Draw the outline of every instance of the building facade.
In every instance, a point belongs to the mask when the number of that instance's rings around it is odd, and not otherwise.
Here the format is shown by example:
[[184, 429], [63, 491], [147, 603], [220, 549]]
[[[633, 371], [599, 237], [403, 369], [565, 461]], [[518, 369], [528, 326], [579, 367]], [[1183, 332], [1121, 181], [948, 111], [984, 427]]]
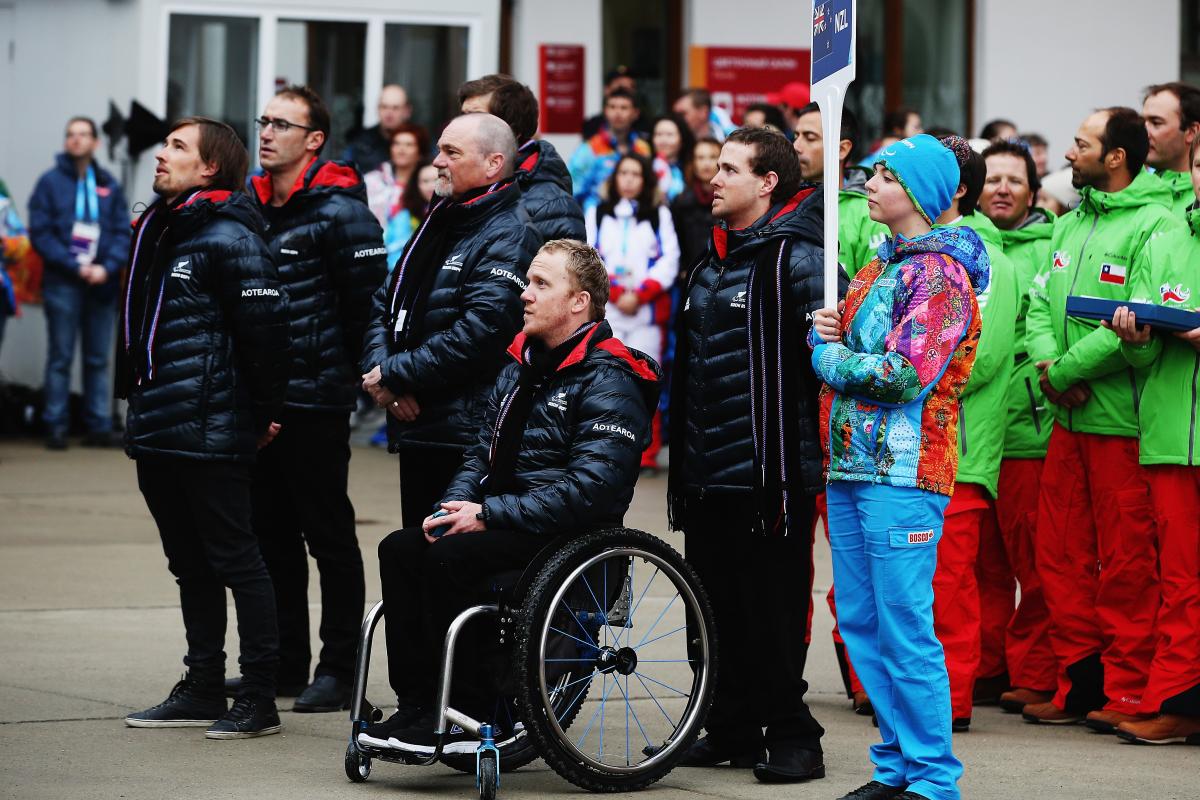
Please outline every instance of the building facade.
[[[408, 88], [416, 121], [435, 130], [454, 110], [454, 90], [464, 79], [506, 70], [541, 93], [546, 82], [542, 45], [570, 45], [582, 60], [579, 100], [586, 115], [600, 111], [603, 73], [621, 63], [636, 71], [648, 115], [662, 111], [678, 90], [691, 84], [705, 49], [722, 48], [749, 56], [807, 50], [811, 40], [806, 0], [390, 0], [117, 0], [0, 0], [0, 170], [23, 216], [36, 178], [61, 148], [64, 122], [75, 113], [105, 120], [111, 99], [124, 114], [134, 99], [163, 119], [200, 113], [226, 120], [249, 140], [254, 118], [279, 85], [308, 82], [324, 95], [333, 112], [332, 154], [356, 126], [375, 124], [379, 87], [395, 81]], [[1200, 15], [1193, 0], [936, 0], [858, 0], [858, 78], [849, 97], [870, 137], [877, 133], [885, 109], [907, 104], [921, 110], [925, 123], [974, 134], [989, 117], [1008, 117], [1051, 141], [1052, 163], [1060, 163], [1078, 122], [1093, 108], [1118, 104], [1139, 106], [1143, 86], [1200, 74]], [[44, 355], [44, 331], [39, 307], [7, 326], [0, 371], [8, 379], [39, 386]], [[154, 147], [131, 161], [122, 142], [114, 152], [101, 148], [101, 161], [125, 179], [131, 203], [149, 201]], [[579, 141], [577, 134], [546, 134], [567, 155]]]

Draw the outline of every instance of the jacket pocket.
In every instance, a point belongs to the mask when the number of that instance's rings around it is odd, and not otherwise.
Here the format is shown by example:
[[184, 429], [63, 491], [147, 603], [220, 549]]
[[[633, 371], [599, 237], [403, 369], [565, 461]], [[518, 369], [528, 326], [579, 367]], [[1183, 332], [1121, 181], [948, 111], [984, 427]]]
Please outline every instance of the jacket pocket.
[[941, 527], [899, 526], [889, 528], [888, 539], [888, 548], [884, 555], [883, 573], [884, 577], [883, 598], [886, 604], [905, 608], [927, 606], [932, 603], [932, 583], [937, 561], [937, 546], [942, 534]]
[[1036, 433], [1040, 434], [1042, 429], [1040, 421], [1039, 410], [1030, 378], [1026, 377], [1024, 380], [1028, 397], [1031, 416], [1035, 429]]

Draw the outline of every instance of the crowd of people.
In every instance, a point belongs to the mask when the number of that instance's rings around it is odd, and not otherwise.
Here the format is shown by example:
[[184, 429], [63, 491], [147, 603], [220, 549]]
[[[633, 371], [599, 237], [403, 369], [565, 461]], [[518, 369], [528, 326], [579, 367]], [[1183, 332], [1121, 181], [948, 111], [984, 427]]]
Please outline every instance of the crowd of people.
[[[399, 457], [400, 528], [378, 548], [390, 653], [389, 674], [397, 710], [361, 734], [363, 743], [426, 755], [436, 746], [434, 688], [441, 637], [487, 573], [526, 565], [552, 535], [620, 523], [640, 473], [655, 472], [668, 442], [668, 515], [711, 601], [723, 649], [705, 734], [683, 756], [686, 767], [733, 763], [769, 783], [823, 778], [822, 728], [804, 702], [812, 606], [812, 544], [822, 521], [834, 557], [833, 636], [849, 701], [879, 726], [872, 780], [844, 798], [956, 800], [961, 771], [952, 736], [970, 730], [975, 705], [996, 704], [1033, 724], [1085, 725], [1141, 744], [1200, 743], [1200, 481], [1196, 458], [1200, 328], [1174, 333], [1140, 322], [1130, 302], [1188, 310], [1200, 260], [1200, 89], [1177, 82], [1147, 87], [1141, 111], [1117, 106], [1094, 111], [1075, 130], [1063, 170], [1050, 171], [1046, 140], [997, 118], [971, 140], [946, 129], [926, 132], [914, 108], [888, 113], [882, 138], [865, 148], [855, 114], [843, 111], [839, 142], [824, 142], [819, 108], [794, 84], [735, 124], [702, 88], [685, 90], [667, 113], [643, 125], [634, 76], [621, 68], [607, 75], [602, 114], [584, 122], [582, 143], [566, 161], [538, 133], [538, 102], [528, 86], [491, 74], [460, 87], [460, 111], [430, 142], [398, 85], [381, 91], [378, 125], [361, 131], [339, 161], [324, 158], [331, 118], [320, 96], [302, 85], [281, 88], [257, 118], [259, 174], [248, 178], [249, 152], [228, 125], [199, 116], [176, 120], [156, 158], [154, 198], [128, 230], [128, 202], [114, 178], [96, 163], [97, 129], [86, 117], [68, 121], [64, 150], [30, 199], [28, 240], [45, 265], [43, 291], [49, 339], [43, 419], [49, 449], [67, 447], [67, 392], [75, 342], [82, 330], [88, 444], [113, 444], [107, 357], [116, 331], [116, 395], [129, 400], [123, 440], [181, 593], [189, 671], [162, 703], [127, 717], [130, 727], [203, 726], [210, 738], [248, 738], [280, 731], [275, 696], [294, 696], [298, 713], [347, 708], [366, 584], [348, 487], [350, 416], [364, 400], [387, 414], [377, 438]], [[825, 306], [822, 182], [839, 181], [838, 304]], [[313, 670], [306, 596], [311, 554], [321, 585], [320, 651]], [[226, 587], [237, 607], [241, 676], [225, 680]], [[486, 715], [486, 674], [456, 681], [456, 708]], [[0, 184], [0, 220], [10, 260], [26, 230]], [[1099, 322], [1067, 313], [1070, 296], [1112, 300], [1114, 314]], [[443, 752], [472, 752], [477, 742], [459, 730]], [[824, 174], [824, 147], [837, 146], [838, 175]], [[4, 279], [0, 319], [16, 304]]]

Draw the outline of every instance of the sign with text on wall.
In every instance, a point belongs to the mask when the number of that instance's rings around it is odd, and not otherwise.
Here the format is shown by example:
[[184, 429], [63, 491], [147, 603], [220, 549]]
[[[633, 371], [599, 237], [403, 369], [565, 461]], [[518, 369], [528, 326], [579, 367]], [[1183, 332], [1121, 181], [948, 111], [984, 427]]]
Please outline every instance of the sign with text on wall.
[[584, 99], [585, 95], [584, 68], [585, 47], [580, 45], [541, 44], [539, 48], [539, 128], [542, 133], [579, 133], [584, 117]]
[[822, 120], [824, 192], [825, 219], [824, 278], [825, 307], [836, 307], [837, 300], [838, 242], [838, 194], [841, 182], [837, 143], [841, 140], [841, 117], [847, 87], [855, 79], [855, 53], [856, 37], [855, 0], [812, 0], [812, 41], [810, 75], [811, 98], [820, 108]]
[[711, 47], [693, 46], [689, 52], [690, 85], [705, 87], [712, 95], [714, 104], [728, 111], [735, 122], [740, 123], [747, 107], [752, 104], [766, 102], [767, 94], [777, 92], [786, 83], [803, 80], [809, 60], [809, 51], [803, 49]]

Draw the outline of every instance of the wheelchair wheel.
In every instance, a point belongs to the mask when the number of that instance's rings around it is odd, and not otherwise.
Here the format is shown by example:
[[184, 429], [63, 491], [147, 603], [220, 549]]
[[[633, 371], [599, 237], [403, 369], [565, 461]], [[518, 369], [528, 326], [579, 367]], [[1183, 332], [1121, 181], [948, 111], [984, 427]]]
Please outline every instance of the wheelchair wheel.
[[370, 774], [371, 768], [371, 760], [363, 755], [353, 742], [347, 746], [344, 762], [345, 772], [349, 780], [356, 783], [361, 783], [366, 781]]
[[642, 789], [663, 777], [674, 767], [701, 730], [715, 683], [716, 643], [712, 613], [696, 575], [679, 554], [661, 540], [640, 531], [621, 529], [588, 534], [567, 542], [542, 568], [532, 583], [518, 614], [515, 652], [519, 710], [529, 736], [548, 765], [569, 782], [590, 791], [615, 792]]

